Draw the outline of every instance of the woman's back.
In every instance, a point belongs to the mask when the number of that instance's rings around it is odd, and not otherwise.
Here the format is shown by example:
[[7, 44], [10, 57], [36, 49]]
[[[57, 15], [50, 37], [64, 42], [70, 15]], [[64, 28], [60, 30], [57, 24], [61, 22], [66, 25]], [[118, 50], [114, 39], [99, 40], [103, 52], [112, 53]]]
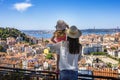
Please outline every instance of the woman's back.
[[63, 41], [58, 44], [62, 45], [60, 47], [59, 57], [60, 56], [59, 66], [60, 70], [67, 70], [65, 69], [69, 70], [73, 70], [77, 71], [78, 69], [78, 59], [81, 53], [71, 54], [70, 52], [69, 54], [68, 43], [69, 45], [68, 41]]

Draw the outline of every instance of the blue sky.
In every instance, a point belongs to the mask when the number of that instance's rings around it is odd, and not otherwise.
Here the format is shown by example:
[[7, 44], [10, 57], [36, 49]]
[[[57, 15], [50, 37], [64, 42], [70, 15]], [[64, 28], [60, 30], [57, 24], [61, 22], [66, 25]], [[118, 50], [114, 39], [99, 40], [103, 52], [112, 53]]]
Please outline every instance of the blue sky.
[[60, 19], [64, 20], [66, 22], [71, 26], [71, 25], [75, 25], [80, 29], [85, 29], [94, 28], [95, 25], [95, 28], [115, 28], [118, 26], [120, 26], [120, 0], [0, 0], [0, 26], [5, 27], [12, 27], [23, 30], [31, 30], [50, 29], [55, 29], [54, 26], [56, 25], [56, 21]]

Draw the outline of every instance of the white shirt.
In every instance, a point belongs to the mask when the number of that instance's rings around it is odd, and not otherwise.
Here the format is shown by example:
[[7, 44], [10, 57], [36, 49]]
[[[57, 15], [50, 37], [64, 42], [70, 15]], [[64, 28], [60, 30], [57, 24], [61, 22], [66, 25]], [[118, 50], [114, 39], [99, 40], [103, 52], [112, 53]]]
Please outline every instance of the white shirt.
[[80, 53], [76, 54], [70, 54], [68, 48], [68, 42], [67, 41], [63, 41], [58, 43], [57, 43], [51, 46], [48, 46], [51, 48], [52, 46], [52, 50], [55, 49], [57, 54], [60, 56], [59, 65], [59, 69], [62, 70], [72, 70], [77, 71], [78, 69], [78, 59], [81, 53], [81, 50]]

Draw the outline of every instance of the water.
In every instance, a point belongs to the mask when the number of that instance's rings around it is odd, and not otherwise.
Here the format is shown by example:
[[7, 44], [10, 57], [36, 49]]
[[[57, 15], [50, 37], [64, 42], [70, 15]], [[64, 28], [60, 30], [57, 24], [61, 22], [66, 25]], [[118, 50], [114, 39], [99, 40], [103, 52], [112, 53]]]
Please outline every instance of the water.
[[39, 30], [25, 30], [21, 31], [28, 35], [31, 36], [38, 38], [51, 38], [53, 35], [53, 31], [49, 31]]
[[51, 38], [53, 34], [51, 33], [47, 33], [49, 34], [45, 33], [47, 34], [38, 34], [30, 33], [32, 34], [28, 33], [25, 33], [28, 35], [38, 38]]
[[[53, 32], [55, 31], [52, 30], [23, 30], [21, 31], [28, 35], [38, 38], [51, 38], [53, 36]], [[82, 35], [93, 34], [98, 34], [102, 35], [107, 34], [111, 34], [116, 32], [120, 32], [120, 29], [115, 30], [117, 29], [87, 29], [85, 30], [80, 30], [82, 31]]]

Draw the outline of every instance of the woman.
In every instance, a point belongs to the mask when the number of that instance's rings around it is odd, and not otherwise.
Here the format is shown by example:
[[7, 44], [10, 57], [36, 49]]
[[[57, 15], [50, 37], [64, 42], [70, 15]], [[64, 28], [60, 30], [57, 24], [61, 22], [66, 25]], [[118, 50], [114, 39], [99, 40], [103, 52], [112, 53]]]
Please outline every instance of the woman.
[[60, 70], [60, 80], [77, 80], [78, 76], [78, 62], [79, 58], [81, 55], [82, 46], [81, 46], [79, 42], [79, 38], [81, 35], [81, 31], [76, 28], [76, 26], [71, 26], [70, 28], [66, 30], [67, 40], [63, 41], [60, 42], [53, 45], [53, 46], [50, 46], [50, 48], [52, 47], [52, 50], [54, 46], [54, 48], [57, 52], [56, 52], [58, 56], [57, 63], [57, 69]]

